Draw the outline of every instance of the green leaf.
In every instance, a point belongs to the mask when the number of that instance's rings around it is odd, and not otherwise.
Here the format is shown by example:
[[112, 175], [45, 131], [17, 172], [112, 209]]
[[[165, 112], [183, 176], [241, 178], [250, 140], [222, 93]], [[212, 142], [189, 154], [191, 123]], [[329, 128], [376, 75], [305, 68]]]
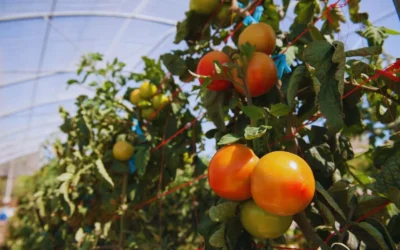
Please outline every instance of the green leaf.
[[135, 162], [137, 170], [139, 177], [143, 177], [146, 172], [146, 168], [150, 159], [150, 149], [147, 147], [138, 147], [137, 146], [138, 150], [136, 154]]
[[203, 217], [202, 217], [198, 226], [198, 231], [200, 235], [204, 237], [205, 245], [205, 249], [210, 249], [210, 250], [215, 249], [217, 249], [212, 247], [209, 242], [210, 241], [210, 237], [220, 228], [220, 223], [213, 222], [209, 217], [210, 216], [205, 216]]
[[122, 162], [114, 159], [112, 163], [112, 167], [111, 168], [112, 172], [118, 173], [120, 174], [129, 173], [129, 167], [127, 163], [128, 162]]
[[213, 122], [217, 129], [221, 131], [225, 131], [226, 129], [225, 121], [225, 117], [228, 113], [228, 109], [225, 109], [229, 102], [230, 94], [228, 91], [213, 91], [205, 89], [202, 96], [203, 105], [207, 112], [207, 117]]
[[243, 106], [242, 109], [243, 113], [249, 117], [249, 118], [254, 120], [258, 120], [263, 118], [265, 113], [264, 114], [264, 109], [261, 107], [253, 106], [254, 105], [250, 106]]
[[211, 207], [209, 211], [209, 215], [212, 221], [217, 222], [225, 222], [229, 219], [235, 216], [236, 210], [236, 209], [239, 204], [238, 202], [225, 202]]
[[[389, 200], [379, 196], [365, 195], [358, 198], [358, 205], [353, 217], [354, 219], [359, 218], [372, 211], [376, 209], [380, 208], [385, 204], [387, 204]], [[381, 209], [382, 210], [374, 215], [376, 215], [375, 219], [384, 215], [386, 210], [385, 209]]]
[[73, 177], [73, 174], [69, 173], [64, 173], [57, 177], [57, 180], [63, 182], [69, 180]]
[[313, 41], [324, 40], [325, 40], [324, 36], [323, 35], [314, 24], [310, 23], [311, 24], [308, 24], [309, 31], [312, 39]]
[[251, 140], [262, 137], [266, 132], [269, 128], [270, 129], [272, 128], [269, 126], [262, 125], [259, 127], [255, 127], [247, 126], [245, 129], [245, 131], [244, 136], [246, 140]]
[[321, 195], [325, 200], [330, 207], [345, 221], [346, 221], [346, 217], [343, 212], [341, 208], [339, 206], [331, 196], [323, 187], [318, 181], [316, 184], [316, 189], [317, 193]]
[[[293, 45], [287, 49], [287, 50], [285, 54], [286, 56], [286, 61], [289, 66], [292, 66], [294, 61], [297, 57], [298, 51], [299, 53], [299, 48], [297, 46]], [[282, 50], [286, 49], [287, 48], [282, 48]]]
[[100, 174], [110, 185], [114, 187], [114, 184], [106, 169], [105, 168], [105, 167], [101, 159], [97, 159], [95, 163], [98, 171]]
[[188, 69], [185, 63], [185, 60], [183, 59], [178, 55], [177, 55], [170, 53], [166, 53], [168, 54], [163, 54], [160, 58], [167, 69], [171, 74], [175, 75], [180, 76], [186, 73]]
[[400, 225], [400, 213], [393, 216], [388, 223], [387, 228], [387, 229], [393, 240], [396, 244], [399, 244], [400, 242], [400, 229], [399, 231]]
[[67, 84], [70, 85], [77, 83], [78, 83], [78, 80], [74, 79], [69, 79], [71, 80], [68, 80]]
[[70, 216], [74, 213], [75, 209], [75, 204], [70, 200], [69, 195], [69, 181], [65, 181], [67, 182], [63, 182], [60, 187], [60, 192], [63, 196], [64, 199], [67, 203], [70, 209], [70, 213], [69, 214]]
[[345, 46], [343, 42], [338, 41], [334, 41], [333, 44], [335, 47], [335, 51], [332, 57], [332, 61], [337, 64], [337, 70], [335, 74], [335, 78], [338, 82], [338, 90], [340, 97], [340, 99], [342, 99], [344, 91], [344, 81], [346, 65]]
[[235, 217], [227, 221], [225, 225], [225, 239], [227, 246], [228, 244], [228, 249], [237, 249], [236, 247], [239, 240], [239, 238], [242, 233], [243, 229], [242, 224], [239, 217]]
[[333, 214], [327, 206], [323, 203], [319, 201], [317, 201], [316, 204], [318, 208], [321, 212], [321, 214], [326, 220], [328, 225], [334, 228], [335, 226], [335, 219]]
[[238, 141], [242, 139], [243, 138], [239, 136], [234, 134], [227, 134], [225, 135], [219, 140], [218, 145], [224, 145], [233, 143]]
[[300, 65], [295, 69], [291, 75], [287, 91], [287, 99], [289, 107], [294, 108], [295, 104], [295, 99], [297, 95], [297, 90], [298, 92], [299, 88], [306, 77], [306, 73], [308, 72], [305, 66], [304, 65]]
[[390, 248], [391, 250], [395, 250], [396, 248], [395, 244], [389, 232], [386, 228], [378, 219], [372, 218], [368, 218], [367, 217], [366, 222], [370, 224], [379, 231], [382, 235], [386, 243]]
[[382, 28], [384, 29], [386, 34], [391, 35], [400, 35], [400, 32], [395, 30], [389, 29], [385, 27]]
[[336, 50], [334, 46], [326, 41], [314, 41], [304, 51], [304, 61], [315, 68], [315, 76], [321, 85], [317, 97], [317, 103], [322, 114], [326, 117], [328, 128], [331, 134], [334, 134], [341, 130], [344, 124], [342, 110], [342, 105], [341, 94], [338, 89], [341, 89], [339, 81], [336, 78], [336, 73], [338, 69], [338, 65], [332, 61]]
[[225, 239], [224, 241], [225, 233], [225, 224], [221, 224], [220, 228], [210, 237], [209, 241], [210, 245], [214, 246], [215, 247], [225, 247]]
[[[310, 165], [312, 169], [317, 180], [319, 180], [322, 185], [326, 187], [330, 186], [332, 178], [333, 173], [335, 169], [334, 156], [333, 156], [329, 146], [326, 142], [321, 144], [310, 148], [304, 152], [304, 158]], [[319, 129], [315, 134], [316, 139], [312, 139], [312, 142], [315, 143], [322, 141], [324, 137], [324, 133]], [[310, 142], [312, 137], [310, 136]]]
[[320, 13], [320, 6], [318, 1], [316, 0], [299, 0], [296, 5], [294, 12], [296, 14], [296, 18], [295, 19], [294, 24], [307, 24], [311, 22], [316, 14]]
[[271, 106], [270, 112], [273, 116], [278, 117], [288, 115], [290, 113], [291, 109], [289, 106], [283, 103], [279, 103]]
[[368, 13], [362, 12], [364, 13], [360, 13], [359, 10], [360, 9], [359, 2], [362, 0], [350, 0], [348, 3], [349, 8], [350, 12], [350, 18], [353, 23], [362, 23], [366, 24], [370, 23], [368, 21], [369, 16]]
[[254, 45], [252, 45], [248, 42], [246, 42], [246, 43], [240, 46], [240, 49], [247, 60], [249, 60], [252, 56], [256, 49], [256, 46]]
[[384, 27], [380, 27], [374, 26], [370, 25], [372, 26], [368, 26], [364, 31], [359, 31], [355, 32], [357, 33], [362, 37], [366, 38], [368, 42], [368, 46], [377, 46], [382, 47], [384, 43], [385, 40], [388, 36]]
[[203, 39], [208, 39], [210, 36], [210, 26], [204, 27], [210, 15], [202, 15], [192, 11], [185, 12], [186, 18], [184, 21], [177, 23], [177, 31], [174, 42], [175, 44], [179, 44], [182, 40], [190, 41], [194, 41], [198, 40], [201, 35]]
[[[367, 237], [368, 238], [372, 239], [378, 244], [379, 248], [380, 249], [385, 250], [389, 250], [389, 248], [386, 243], [383, 236], [375, 227], [370, 224], [366, 222], [362, 222], [358, 223], [351, 223], [352, 226], [355, 227], [362, 229], [366, 234], [363, 234], [361, 238], [365, 241]], [[353, 232], [358, 238], [360, 235], [360, 233]]]
[[395, 188], [400, 189], [400, 157], [397, 155], [393, 155], [388, 159], [380, 172], [376, 177], [376, 181], [375, 186], [379, 192], [384, 193], [388, 193], [391, 187]]
[[324, 15], [322, 19], [325, 20], [321, 28], [322, 33], [327, 34], [331, 34], [334, 32], [340, 32], [340, 23], [344, 23], [347, 21], [346, 20], [345, 16], [341, 10], [341, 8], [337, 5], [332, 8], [328, 9], [327, 5], [326, 5], [323, 11], [323, 12], [328, 14]]
[[350, 50], [345, 52], [346, 57], [361, 56], [379, 55], [383, 52], [381, 51], [383, 51], [381, 46], [374, 46], [370, 47], [366, 47], [354, 50]]
[[400, 189], [399, 189], [396, 187], [389, 187], [388, 193], [387, 195], [388, 197], [399, 210], [400, 208]]
[[265, 1], [264, 2], [264, 10], [260, 20], [260, 22], [266, 23], [270, 25], [275, 31], [278, 31], [279, 29], [280, 17], [275, 4], [273, 0], [267, 0]]

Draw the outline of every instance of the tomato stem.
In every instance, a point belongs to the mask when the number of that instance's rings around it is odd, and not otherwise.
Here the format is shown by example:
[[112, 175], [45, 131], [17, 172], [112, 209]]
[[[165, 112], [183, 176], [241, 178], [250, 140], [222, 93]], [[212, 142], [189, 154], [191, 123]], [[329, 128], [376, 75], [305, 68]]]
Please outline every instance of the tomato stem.
[[318, 235], [314, 230], [304, 211], [303, 211], [293, 216], [294, 220], [303, 233], [304, 237], [306, 238], [307, 242], [310, 246], [311, 247], [316, 249], [320, 247], [322, 250], [326, 250], [330, 249]]
[[120, 226], [119, 245], [119, 249], [124, 249], [124, 216], [126, 207], [127, 199], [127, 194], [126, 196], [127, 190], [128, 174], [124, 174], [123, 176], [122, 185], [122, 192], [121, 197], [122, 203], [122, 211], [123, 209], [120, 219]]

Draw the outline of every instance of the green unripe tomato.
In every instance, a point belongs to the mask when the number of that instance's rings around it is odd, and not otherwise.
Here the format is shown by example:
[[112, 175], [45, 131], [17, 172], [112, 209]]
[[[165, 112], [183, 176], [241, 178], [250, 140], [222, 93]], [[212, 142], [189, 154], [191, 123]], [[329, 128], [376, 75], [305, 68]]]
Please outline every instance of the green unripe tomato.
[[149, 99], [154, 95], [157, 93], [157, 86], [149, 82], [145, 82], [140, 86], [139, 91], [140, 89], [140, 97], [143, 99]]
[[240, 214], [240, 219], [243, 226], [253, 237], [261, 239], [271, 239], [279, 237], [287, 231], [291, 225], [293, 220], [293, 216], [279, 216], [268, 213], [258, 206], [257, 206], [253, 200], [250, 200], [241, 205]]
[[155, 96], [151, 99], [151, 102], [154, 109], [156, 109], [156, 110], [160, 108], [164, 105], [169, 102], [169, 100], [167, 96], [163, 94], [159, 94]]
[[216, 9], [220, 2], [219, 0], [191, 0], [190, 3], [190, 10], [195, 12], [199, 14], [207, 15], [210, 14]]
[[[156, 112], [156, 110], [152, 108], [145, 108], [144, 110], [143, 108], [141, 112], [143, 119], [148, 120], [150, 120], [155, 112]], [[154, 116], [156, 116], [155, 114]]]

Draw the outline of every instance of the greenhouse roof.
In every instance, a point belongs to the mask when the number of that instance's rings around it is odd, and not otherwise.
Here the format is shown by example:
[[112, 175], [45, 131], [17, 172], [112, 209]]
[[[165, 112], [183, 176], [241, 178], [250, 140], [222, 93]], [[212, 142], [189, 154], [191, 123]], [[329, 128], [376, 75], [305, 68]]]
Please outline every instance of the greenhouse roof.
[[[67, 81], [76, 76], [76, 67], [83, 53], [98, 52], [105, 55], [105, 60], [112, 60], [116, 57], [127, 64], [126, 70], [141, 71], [141, 57], [145, 55], [154, 58], [181, 45], [173, 44], [176, 23], [184, 18], [184, 12], [188, 10], [189, 0], [18, 0], [0, 0], [0, 165], [23, 156], [38, 152], [41, 144], [51, 135], [57, 132], [61, 121], [58, 110], [61, 105], [70, 111], [74, 111], [74, 99], [80, 94], [90, 94], [92, 90], [83, 86], [72, 86], [67, 88]], [[370, 20], [377, 26], [385, 26], [391, 29], [400, 30], [400, 25], [392, 0], [362, 0], [360, 11], [370, 13]], [[348, 49], [363, 47], [367, 42], [354, 32], [361, 29], [358, 25], [344, 24], [337, 39], [343, 41]], [[399, 37], [392, 36], [385, 43], [385, 51], [395, 57], [400, 57], [398, 47]], [[294, 17], [293, 11], [294, 7], [292, 4], [286, 22], [282, 23], [282, 27], [287, 30]], [[348, 8], [343, 8], [344, 13], [348, 16]]]

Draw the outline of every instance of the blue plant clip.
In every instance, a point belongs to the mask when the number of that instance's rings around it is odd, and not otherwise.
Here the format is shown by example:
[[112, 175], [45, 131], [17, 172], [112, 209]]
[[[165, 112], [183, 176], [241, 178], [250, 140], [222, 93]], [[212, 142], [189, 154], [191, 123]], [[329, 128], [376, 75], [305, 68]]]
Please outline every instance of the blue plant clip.
[[262, 6], [257, 6], [254, 13], [253, 12], [253, 17], [257, 22], [257, 24], [260, 20], [264, 10], [264, 7]]
[[[246, 16], [243, 21], [243, 23], [245, 26], [249, 26], [250, 24], [257, 23], [260, 21], [262, 14], [264, 10], [264, 7], [262, 6], [257, 6], [253, 14], [253, 15]], [[241, 8], [245, 8], [245, 5], [240, 2], [238, 2], [238, 6]]]
[[145, 140], [145, 137], [143, 132], [140, 127], [140, 125], [137, 119], [135, 118], [133, 118], [133, 125], [131, 129], [133, 130], [131, 131], [135, 131], [137, 135], [138, 135], [141, 140]]
[[5, 213], [1, 213], [0, 216], [0, 221], [6, 221], [8, 218], [6, 214]]
[[135, 159], [135, 155], [134, 155], [129, 159], [128, 163], [130, 168], [130, 173], [132, 174], [136, 172]]
[[249, 15], [245, 17], [243, 21], [243, 23], [245, 26], [249, 26], [249, 25], [254, 23], [258, 23], [258, 22], [257, 20], [252, 17], [254, 16]]
[[287, 63], [286, 59], [286, 55], [284, 54], [279, 54], [277, 55], [272, 55], [271, 57], [273, 58], [278, 71], [278, 75], [279, 79], [282, 79], [283, 74], [286, 73], [290, 73], [291, 71], [291, 69]]

